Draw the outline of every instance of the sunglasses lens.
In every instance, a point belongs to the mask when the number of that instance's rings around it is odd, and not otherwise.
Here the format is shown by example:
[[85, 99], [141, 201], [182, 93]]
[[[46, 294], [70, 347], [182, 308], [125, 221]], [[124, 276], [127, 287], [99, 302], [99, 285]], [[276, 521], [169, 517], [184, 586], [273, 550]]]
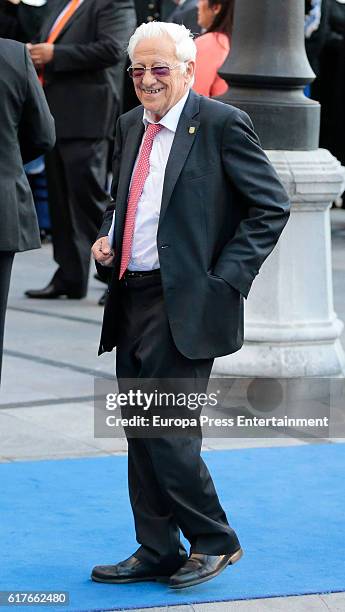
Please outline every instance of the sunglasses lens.
[[145, 71], [143, 68], [130, 68], [129, 73], [130, 77], [133, 78], [143, 78]]
[[[170, 75], [170, 68], [167, 66], [157, 66], [151, 68], [151, 74], [155, 77], [166, 77]], [[141, 79], [143, 78], [145, 73], [145, 69], [140, 67], [130, 67], [128, 70], [129, 76], [134, 79]]]
[[156, 77], [165, 77], [169, 76], [170, 72], [170, 68], [165, 66], [161, 66], [157, 67], [153, 67], [151, 70], [152, 75]]

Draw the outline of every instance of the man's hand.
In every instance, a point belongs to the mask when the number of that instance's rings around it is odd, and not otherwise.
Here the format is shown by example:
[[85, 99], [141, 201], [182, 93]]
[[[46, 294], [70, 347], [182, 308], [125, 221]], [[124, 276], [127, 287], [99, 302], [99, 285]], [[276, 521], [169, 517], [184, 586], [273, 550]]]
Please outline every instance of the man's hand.
[[52, 61], [54, 54], [54, 45], [47, 43], [34, 44], [28, 43], [27, 46], [32, 60], [36, 68], [40, 68], [44, 65]]
[[97, 240], [92, 247], [92, 253], [95, 260], [102, 265], [106, 266], [110, 266], [114, 259], [114, 253], [109, 242], [108, 235]]

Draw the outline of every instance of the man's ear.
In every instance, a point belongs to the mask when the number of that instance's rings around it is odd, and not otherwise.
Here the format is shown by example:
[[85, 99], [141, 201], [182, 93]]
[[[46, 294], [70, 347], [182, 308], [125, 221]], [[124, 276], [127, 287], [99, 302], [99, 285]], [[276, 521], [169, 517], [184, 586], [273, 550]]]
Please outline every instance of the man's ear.
[[189, 80], [194, 76], [195, 72], [195, 61], [192, 60], [187, 63], [186, 75], [188, 76], [188, 80]]

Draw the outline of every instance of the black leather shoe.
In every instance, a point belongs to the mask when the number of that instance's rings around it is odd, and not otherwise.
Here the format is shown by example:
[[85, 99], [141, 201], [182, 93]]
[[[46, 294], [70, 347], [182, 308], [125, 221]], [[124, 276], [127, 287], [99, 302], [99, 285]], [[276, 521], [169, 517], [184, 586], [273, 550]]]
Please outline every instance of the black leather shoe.
[[148, 581], [168, 582], [169, 576], [163, 573], [161, 574], [157, 565], [153, 565], [139, 559], [132, 555], [129, 558], [114, 565], [97, 566], [93, 568], [91, 578], [93, 581], [105, 583], [124, 583]]
[[216, 556], [197, 553], [192, 553], [184, 565], [174, 574], [170, 578], [169, 587], [176, 589], [193, 586], [209, 580], [220, 574], [227, 566], [236, 562], [242, 557], [243, 553], [241, 548], [232, 554]]
[[25, 296], [29, 298], [38, 299], [56, 299], [60, 297], [66, 297], [70, 299], [81, 299], [85, 297], [85, 293], [76, 290], [58, 287], [51, 281], [45, 288], [36, 290], [34, 289], [25, 291]]
[[107, 296], [108, 294], [108, 290], [106, 290], [99, 299], [98, 301], [98, 305], [103, 306], [105, 305]]
[[104, 284], [107, 284], [107, 280], [104, 279], [97, 273], [94, 274], [94, 279]]

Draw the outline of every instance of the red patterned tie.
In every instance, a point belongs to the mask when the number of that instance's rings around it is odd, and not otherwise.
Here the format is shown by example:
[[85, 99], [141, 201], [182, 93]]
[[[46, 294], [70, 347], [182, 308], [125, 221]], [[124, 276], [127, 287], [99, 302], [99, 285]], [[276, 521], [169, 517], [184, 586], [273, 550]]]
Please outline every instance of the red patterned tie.
[[164, 127], [159, 124], [153, 124], [149, 123], [146, 130], [144, 139], [137, 164], [134, 172], [129, 194], [128, 201], [123, 239], [120, 271], [119, 278], [121, 279], [127, 268], [131, 257], [133, 239], [135, 224], [135, 220], [138, 203], [142, 194], [145, 183], [148, 176], [150, 167], [149, 160], [155, 135]]

